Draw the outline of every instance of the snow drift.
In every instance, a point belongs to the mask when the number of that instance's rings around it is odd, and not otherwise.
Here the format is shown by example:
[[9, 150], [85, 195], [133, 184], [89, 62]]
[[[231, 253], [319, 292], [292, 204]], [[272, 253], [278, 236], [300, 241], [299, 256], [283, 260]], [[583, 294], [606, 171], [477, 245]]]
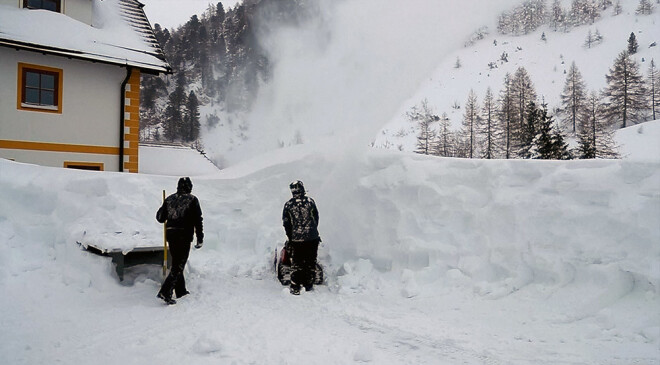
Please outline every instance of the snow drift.
[[[273, 361], [286, 364], [289, 354], [273, 350], [296, 340], [296, 333], [327, 340], [305, 342], [311, 352], [296, 351], [296, 360], [335, 364], [357, 361], [395, 364], [415, 355], [422, 363], [601, 363], [651, 363], [658, 360], [660, 286], [660, 161], [656, 158], [603, 161], [492, 161], [447, 159], [375, 150], [364, 151], [358, 156], [324, 155], [296, 146], [211, 175], [193, 177], [194, 193], [200, 198], [205, 218], [206, 243], [204, 249], [192, 253], [188, 275], [193, 296], [177, 306], [176, 314], [165, 314], [154, 296], [159, 284], [158, 268], [135, 268], [124, 286], [119, 284], [108, 259], [86, 253], [75, 243], [83, 238], [129, 249], [144, 241], [159, 243], [163, 233], [153, 217], [161, 199], [161, 189], [174, 189], [177, 177], [65, 170], [0, 161], [0, 246], [5, 253], [0, 260], [3, 317], [0, 353], [10, 363], [39, 363], [56, 358], [68, 363], [90, 359], [88, 350], [98, 352], [98, 363], [134, 363], [129, 359], [193, 359], [198, 363]], [[323, 243], [321, 259], [327, 270], [329, 285], [295, 303], [279, 294], [280, 286], [270, 269], [272, 249], [284, 239], [280, 218], [282, 206], [288, 197], [288, 182], [301, 178], [320, 208]], [[138, 333], [148, 328], [156, 340], [169, 333], [154, 334], [153, 318], [167, 318], [191, 332], [196, 341], [160, 352], [158, 341], [103, 336], [95, 327], [105, 328], [126, 315], [132, 318], [127, 330]], [[657, 141], [657, 123], [634, 127], [631, 134], [651, 143]], [[230, 334], [245, 330], [261, 347], [247, 347]], [[298, 328], [292, 310], [319, 325]], [[291, 325], [298, 330], [271, 337], [272, 330]], [[129, 348], [117, 355], [103, 349], [109, 344]], [[321, 362], [317, 356], [332, 347], [350, 350], [333, 352]], [[256, 314], [261, 324], [245, 327], [246, 320]], [[392, 344], [414, 338], [410, 348], [400, 348]], [[80, 350], [77, 344], [82, 337], [92, 341]]]

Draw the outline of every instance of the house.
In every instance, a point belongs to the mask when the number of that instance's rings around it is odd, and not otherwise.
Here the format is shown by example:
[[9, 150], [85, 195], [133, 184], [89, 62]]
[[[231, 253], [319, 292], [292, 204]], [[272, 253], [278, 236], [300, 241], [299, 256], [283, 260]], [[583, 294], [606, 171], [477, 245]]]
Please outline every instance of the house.
[[135, 0], [0, 0], [0, 158], [42, 165], [96, 170], [138, 172], [139, 94], [141, 74], [171, 73], [171, 68], [165, 59], [141, 4]]

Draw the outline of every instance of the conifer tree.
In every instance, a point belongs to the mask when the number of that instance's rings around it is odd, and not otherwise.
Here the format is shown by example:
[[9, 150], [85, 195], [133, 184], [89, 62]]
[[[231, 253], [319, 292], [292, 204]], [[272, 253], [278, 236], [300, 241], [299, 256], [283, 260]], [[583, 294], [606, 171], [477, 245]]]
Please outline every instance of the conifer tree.
[[569, 17], [571, 22], [573, 26], [577, 26], [589, 23], [589, 17], [588, 4], [586, 0], [572, 0], [571, 7], [569, 13]]
[[591, 48], [591, 47], [596, 45], [602, 43], [603, 39], [603, 37], [597, 28], [593, 34], [590, 28], [589, 30], [584, 44], [585, 48]]
[[649, 0], [640, 0], [638, 6], [636, 10], [636, 14], [641, 15], [650, 15], [653, 11], [653, 6]]
[[660, 97], [659, 92], [660, 72], [656, 66], [654, 59], [652, 59], [649, 66], [647, 82], [649, 92], [651, 113], [652, 120], [656, 120], [658, 117], [656, 113], [660, 108]]
[[527, 148], [530, 140], [535, 135], [525, 135], [531, 132], [526, 124], [527, 116], [529, 112], [530, 103], [536, 101], [536, 92], [530, 77], [527, 71], [524, 67], [519, 67], [514, 75], [512, 82], [512, 92], [514, 100], [514, 111], [515, 109], [514, 119], [517, 125], [514, 126], [514, 130], [517, 143], [517, 148], [520, 152]]
[[636, 53], [637, 53], [638, 47], [638, 43], [635, 35], [632, 31], [628, 39], [628, 47], [627, 49], [629, 54], [632, 55]]
[[613, 15], [615, 16], [620, 15], [623, 11], [620, 1], [621, 0], [616, 0], [613, 10]]
[[541, 110], [539, 109], [534, 101], [530, 101], [526, 107], [527, 111], [524, 122], [521, 128], [520, 138], [518, 142], [518, 149], [517, 153], [518, 157], [526, 159], [532, 158], [534, 154], [534, 142], [538, 132], [539, 132], [539, 124], [541, 120]]
[[528, 118], [528, 125], [533, 128], [535, 134], [531, 141], [528, 154], [530, 158], [537, 159], [549, 159], [564, 160], [572, 158], [568, 150], [568, 145], [565, 141], [560, 129], [556, 126], [552, 117], [547, 114], [547, 105], [543, 105], [539, 108], [532, 101], [530, 104], [530, 112]]
[[561, 5], [560, 0], [554, 0], [551, 6], [550, 17], [550, 25], [555, 32], [561, 27], [562, 27], [566, 19], [565, 11], [563, 9]]
[[618, 157], [617, 149], [613, 136], [613, 132], [610, 127], [605, 124], [601, 118], [600, 106], [601, 102], [597, 92], [592, 92], [588, 98], [586, 106], [581, 114], [578, 132], [578, 145], [575, 153], [577, 158], [583, 159], [606, 158], [614, 158]]
[[491, 88], [489, 87], [484, 98], [481, 114], [481, 121], [479, 131], [483, 137], [482, 158], [489, 159], [498, 158], [500, 147], [500, 142], [503, 132], [496, 118], [497, 111], [497, 107]]
[[606, 77], [607, 85], [603, 93], [607, 98], [603, 112], [606, 119], [612, 124], [620, 120], [622, 129], [632, 123], [636, 123], [642, 120], [644, 111], [648, 108], [646, 87], [645, 87], [643, 78], [640, 73], [638, 64], [626, 50], [620, 53]]
[[446, 113], [443, 113], [439, 120], [439, 129], [437, 137], [435, 141], [433, 154], [439, 156], [446, 157], [450, 157], [454, 156], [454, 147], [453, 134], [450, 128], [450, 121]]
[[578, 116], [586, 98], [586, 87], [581, 74], [577, 68], [575, 62], [572, 62], [568, 72], [563, 91], [561, 95], [561, 110], [566, 117], [563, 121], [570, 129], [574, 133], [576, 132]]
[[183, 107], [186, 101], [186, 97], [184, 87], [186, 84], [186, 79], [185, 74], [182, 72], [177, 75], [176, 86], [173, 92], [169, 94], [167, 106], [165, 110], [165, 116], [164, 135], [168, 140], [173, 141], [182, 139], [185, 128], [184, 126]]
[[414, 106], [406, 113], [407, 119], [419, 126], [419, 131], [417, 139], [416, 153], [429, 155], [432, 151], [432, 146], [435, 139], [435, 134], [431, 127], [432, 123], [439, 120], [438, 116], [433, 114], [432, 110], [428, 105], [428, 99], [423, 99], [419, 106]]
[[594, 43], [594, 38], [591, 29], [589, 29], [588, 32], [587, 36], [585, 40], [584, 45], [586, 48], [590, 49], [593, 43]]
[[468, 158], [473, 158], [476, 147], [476, 136], [480, 120], [479, 113], [479, 107], [477, 97], [474, 91], [470, 90], [465, 107], [462, 124], [462, 131], [466, 139], [468, 150]]
[[599, 4], [597, 4], [596, 0], [588, 0], [586, 4], [586, 14], [589, 24], [594, 24], [596, 20], [600, 18], [601, 17]]
[[503, 88], [500, 94], [499, 103], [499, 111], [498, 116], [500, 124], [504, 130], [503, 134], [504, 142], [504, 158], [509, 159], [514, 157], [513, 150], [514, 146], [513, 141], [515, 137], [515, 104], [512, 83], [512, 76], [507, 72], [505, 75]]
[[187, 98], [187, 101], [185, 105], [185, 129], [183, 132], [183, 136], [185, 141], [190, 142], [197, 140], [199, 136], [200, 125], [199, 102], [194, 92], [192, 90]]

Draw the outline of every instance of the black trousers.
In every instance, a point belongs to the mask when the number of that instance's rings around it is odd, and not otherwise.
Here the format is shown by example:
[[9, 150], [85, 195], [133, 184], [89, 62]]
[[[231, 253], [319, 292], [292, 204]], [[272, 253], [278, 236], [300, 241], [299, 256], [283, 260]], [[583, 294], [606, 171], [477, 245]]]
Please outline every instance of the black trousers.
[[177, 297], [184, 295], [187, 291], [183, 272], [189, 256], [191, 243], [190, 235], [182, 230], [168, 229], [167, 232], [167, 239], [169, 246], [169, 250], [172, 261], [172, 266], [168, 275], [161, 287], [160, 291], [166, 298], [171, 298], [174, 290]]
[[307, 288], [312, 287], [314, 282], [319, 241], [317, 238], [316, 240], [300, 242], [289, 242], [289, 248], [292, 265], [291, 266], [291, 287], [298, 289], [300, 289], [301, 285]]

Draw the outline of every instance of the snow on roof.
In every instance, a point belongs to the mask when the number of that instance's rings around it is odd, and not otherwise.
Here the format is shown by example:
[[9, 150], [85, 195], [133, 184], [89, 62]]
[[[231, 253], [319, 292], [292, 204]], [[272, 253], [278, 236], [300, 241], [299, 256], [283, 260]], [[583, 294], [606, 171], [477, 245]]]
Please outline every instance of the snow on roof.
[[4, 5], [0, 5], [0, 45], [95, 61], [137, 67], [144, 70], [159, 72], [170, 72], [171, 68], [167, 62], [154, 34], [150, 24], [142, 8], [144, 5], [135, 0], [93, 0], [93, 17], [91, 26], [60, 13], [44, 10], [36, 10]]

